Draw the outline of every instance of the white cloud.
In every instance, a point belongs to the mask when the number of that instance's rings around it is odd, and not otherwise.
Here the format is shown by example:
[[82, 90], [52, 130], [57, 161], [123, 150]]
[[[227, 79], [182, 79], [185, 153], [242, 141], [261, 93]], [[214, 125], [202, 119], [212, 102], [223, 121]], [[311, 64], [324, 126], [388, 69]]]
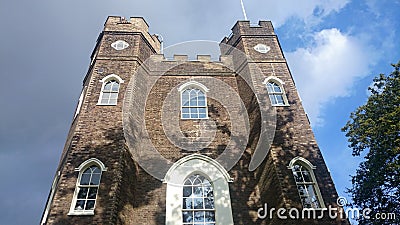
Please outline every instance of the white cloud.
[[368, 75], [374, 56], [373, 52], [368, 50], [368, 46], [363, 45], [361, 41], [354, 37], [341, 33], [337, 28], [323, 30], [314, 34], [314, 41], [311, 47], [307, 48], [300, 48], [293, 52], [286, 53], [287, 58], [295, 78], [297, 87], [303, 100], [303, 104], [308, 114], [313, 125], [322, 125], [323, 121], [322, 116], [322, 110], [324, 105], [338, 97], [348, 96], [351, 92], [351, 88], [358, 78]]
[[[278, 1], [266, 0], [258, 0], [254, 1], [244, 1], [248, 6], [250, 13], [250, 18], [252, 13], [260, 13], [256, 15], [263, 19], [267, 18], [272, 20], [276, 28], [282, 25], [291, 18], [294, 17], [298, 18], [302, 20], [307, 24], [312, 25], [321, 21], [322, 18], [328, 15], [333, 12], [337, 12], [348, 4], [351, 0], [312, 0], [302, 1], [284, 0]], [[251, 10], [254, 9], [259, 9], [261, 8], [264, 10]]]

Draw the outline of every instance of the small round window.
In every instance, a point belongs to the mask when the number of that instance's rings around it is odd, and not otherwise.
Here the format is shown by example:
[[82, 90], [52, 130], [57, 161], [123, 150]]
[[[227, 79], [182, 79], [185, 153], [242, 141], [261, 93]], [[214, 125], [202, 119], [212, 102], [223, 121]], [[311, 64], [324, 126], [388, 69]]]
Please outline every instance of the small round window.
[[116, 50], [122, 50], [130, 46], [129, 45], [127, 42], [126, 42], [122, 40], [119, 40], [111, 44], [111, 48], [112, 47]]
[[256, 51], [264, 54], [270, 51], [270, 47], [266, 45], [262, 44], [257, 44], [254, 48]]

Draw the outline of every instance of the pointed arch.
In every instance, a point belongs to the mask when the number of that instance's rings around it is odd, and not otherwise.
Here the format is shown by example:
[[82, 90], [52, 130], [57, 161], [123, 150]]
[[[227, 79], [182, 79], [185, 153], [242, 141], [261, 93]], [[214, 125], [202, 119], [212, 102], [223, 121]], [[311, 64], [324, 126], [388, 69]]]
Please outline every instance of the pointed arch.
[[97, 106], [98, 105], [117, 105], [117, 101], [120, 87], [120, 84], [124, 83], [124, 82], [119, 76], [114, 74], [109, 74], [111, 75], [108, 75], [99, 81], [103, 84], [102, 85], [101, 90], [98, 102]]
[[91, 158], [80, 164], [79, 167], [75, 168], [75, 171], [79, 171], [76, 187], [74, 193], [73, 198], [68, 215], [94, 215], [94, 210], [96, 206], [98, 189], [99, 189], [102, 172], [108, 170], [101, 161], [95, 158]]
[[307, 159], [298, 156], [292, 159], [288, 165], [288, 169], [292, 170], [293, 175], [297, 188], [297, 189], [303, 208], [311, 208], [315, 209], [326, 208], [315, 176], [313, 171], [317, 168], [310, 163]]
[[177, 161], [169, 170], [164, 178], [163, 182], [167, 184], [166, 215], [166, 225], [181, 224], [184, 218], [184, 213], [189, 211], [185, 206], [184, 201], [188, 197], [184, 197], [184, 185], [190, 177], [194, 176], [203, 177], [202, 179], [210, 183], [213, 193], [213, 209], [209, 209], [197, 210], [199, 214], [206, 211], [210, 211], [209, 218], [215, 218], [215, 224], [233, 225], [233, 221], [230, 198], [228, 182], [232, 182], [232, 179], [224, 168], [216, 161], [206, 156], [198, 154], [193, 154]]
[[263, 85], [265, 83], [272, 106], [289, 106], [288, 102], [283, 85], [285, 84], [282, 80], [275, 76], [269, 76], [264, 80]]
[[207, 101], [207, 97], [206, 93], [210, 90], [206, 86], [196, 81], [190, 81], [181, 85], [178, 89], [180, 93], [181, 99], [181, 119], [207, 119], [208, 117]]

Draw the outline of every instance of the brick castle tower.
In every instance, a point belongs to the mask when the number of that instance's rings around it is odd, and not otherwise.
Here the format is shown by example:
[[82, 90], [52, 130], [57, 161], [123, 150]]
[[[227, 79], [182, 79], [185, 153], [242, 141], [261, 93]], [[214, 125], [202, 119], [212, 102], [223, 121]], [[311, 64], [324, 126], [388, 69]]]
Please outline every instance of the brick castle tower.
[[[84, 79], [80, 98], [42, 218], [41, 224], [127, 224], [131, 225], [190, 224], [204, 225], [257, 224], [347, 224], [347, 220], [331, 217], [325, 209], [338, 207], [336, 202], [338, 197], [330, 174], [318, 147], [272, 24], [268, 21], [260, 21], [258, 25], [250, 25], [249, 21], [239, 21], [234, 25], [232, 34], [220, 42], [221, 57], [219, 61], [211, 61], [211, 56], [199, 55], [195, 61], [183, 55], [176, 55], [168, 61], [161, 53], [161, 43], [157, 36], [148, 33], [148, 26], [144, 19], [133, 17], [129, 20], [111, 16], [107, 20], [91, 56], [91, 63]], [[301, 218], [303, 210], [315, 212], [319, 218]], [[285, 210], [277, 213], [279, 207]]]

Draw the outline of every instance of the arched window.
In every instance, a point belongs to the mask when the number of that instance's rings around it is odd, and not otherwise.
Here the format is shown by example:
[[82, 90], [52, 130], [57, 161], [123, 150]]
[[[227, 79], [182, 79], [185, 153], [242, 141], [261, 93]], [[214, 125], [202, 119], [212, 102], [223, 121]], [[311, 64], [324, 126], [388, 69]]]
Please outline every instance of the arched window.
[[215, 224], [215, 213], [214, 200], [213, 187], [209, 180], [203, 176], [199, 174], [195, 174], [188, 177], [185, 181], [183, 187], [183, 195], [182, 212], [183, 224], [210, 225]]
[[288, 104], [287, 100], [283, 87], [284, 82], [279, 79], [280, 78], [273, 77], [268, 77], [264, 82], [265, 85], [266, 83], [266, 87], [268, 92], [269, 98], [271, 102], [272, 106], [287, 106]]
[[102, 173], [105, 169], [103, 164], [99, 160], [95, 159], [90, 159], [82, 164], [79, 168], [75, 169], [80, 172], [79, 173], [73, 199], [70, 210], [69, 215], [93, 215], [96, 204], [97, 196], [98, 191], [100, 183]]
[[102, 81], [99, 81], [103, 83], [98, 104], [99, 105], [116, 105], [117, 103], [118, 96], [120, 85], [120, 83], [123, 83], [123, 80], [116, 75], [112, 74], [113, 75], [109, 75], [101, 80]]
[[206, 156], [199, 154], [192, 154], [179, 160], [172, 165], [165, 176], [164, 181], [167, 185], [166, 194], [166, 225], [184, 224], [187, 225], [212, 225], [216, 224], [227, 225], [234, 225], [233, 220], [228, 183], [233, 181], [222, 165], [216, 161]]
[[206, 94], [205, 94], [208, 90], [205, 86], [195, 81], [191, 81], [183, 85], [178, 89], [181, 93], [181, 119], [204, 119], [208, 118], [207, 101]]
[[296, 184], [297, 188], [302, 204], [304, 208], [313, 208], [315, 209], [324, 208], [324, 204], [312, 169], [314, 168], [310, 162], [302, 158], [298, 157], [291, 162], [289, 167], [292, 171]]

